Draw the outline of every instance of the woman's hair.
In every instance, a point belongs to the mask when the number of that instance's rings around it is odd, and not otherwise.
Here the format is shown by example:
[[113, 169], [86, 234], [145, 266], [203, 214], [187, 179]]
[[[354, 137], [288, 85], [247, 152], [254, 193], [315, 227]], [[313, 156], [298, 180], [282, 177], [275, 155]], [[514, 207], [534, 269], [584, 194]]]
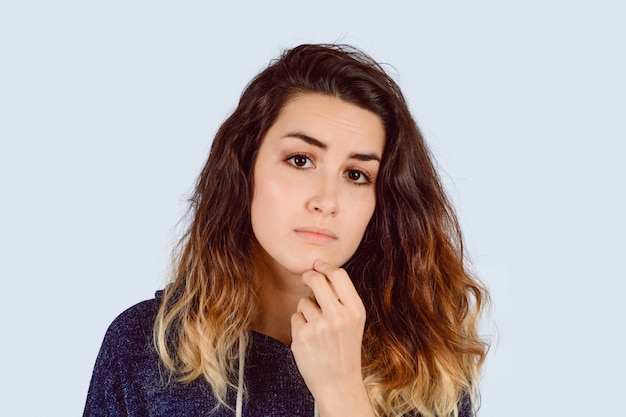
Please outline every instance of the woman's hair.
[[479, 316], [488, 299], [488, 293], [468, 271], [458, 221], [442, 187], [430, 153], [398, 86], [374, 60], [355, 48], [342, 45], [301, 45], [285, 52], [250, 82], [242, 94], [237, 108], [218, 130], [207, 162], [203, 169], [190, 202], [190, 224], [176, 252], [172, 282], [166, 287], [154, 329], [155, 344], [163, 363], [184, 383], [204, 375], [218, 399], [224, 404], [228, 386], [234, 384], [240, 336], [245, 336], [258, 303], [255, 273], [258, 260], [258, 244], [252, 231], [250, 213], [255, 159], [263, 137], [289, 99], [301, 94], [314, 93], [335, 97], [375, 113], [383, 122], [386, 133], [385, 147], [376, 184], [376, 208], [359, 247], [350, 260], [344, 265], [366, 307], [367, 315], [362, 352], [364, 380], [377, 415], [397, 416], [416, 411], [425, 417], [458, 415], [458, 403], [465, 396], [476, 398], [479, 371], [488, 348], [478, 335]]

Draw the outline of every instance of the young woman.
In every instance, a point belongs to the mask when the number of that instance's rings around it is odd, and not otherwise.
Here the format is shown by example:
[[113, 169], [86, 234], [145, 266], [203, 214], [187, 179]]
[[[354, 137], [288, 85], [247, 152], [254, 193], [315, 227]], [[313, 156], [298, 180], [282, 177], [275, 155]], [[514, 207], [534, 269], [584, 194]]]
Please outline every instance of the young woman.
[[248, 84], [235, 111], [219, 129], [191, 200], [191, 223], [177, 250], [172, 281], [152, 299], [136, 305], [119, 316], [109, 328], [95, 366], [84, 416], [399, 416], [472, 416], [478, 392], [477, 378], [488, 347], [477, 335], [478, 318], [487, 298], [486, 290], [467, 271], [458, 223], [443, 190], [427, 148], [399, 88], [375, 61], [352, 47], [334, 45], [302, 45], [286, 52]]

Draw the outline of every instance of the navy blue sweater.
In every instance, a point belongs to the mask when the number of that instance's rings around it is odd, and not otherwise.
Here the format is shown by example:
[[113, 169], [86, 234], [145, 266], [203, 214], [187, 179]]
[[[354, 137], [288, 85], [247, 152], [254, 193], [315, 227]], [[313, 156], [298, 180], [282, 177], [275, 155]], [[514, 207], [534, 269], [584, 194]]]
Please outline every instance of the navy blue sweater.
[[[184, 384], [175, 381], [161, 363], [152, 341], [152, 330], [162, 294], [158, 291], [156, 298], [137, 304], [124, 312], [114, 320], [107, 331], [95, 365], [83, 417], [128, 417], [160, 416], [193, 417], [209, 416], [214, 417], [233, 416], [235, 412], [223, 406], [216, 408], [217, 403], [208, 384], [203, 378]], [[250, 332], [251, 345], [247, 355], [244, 379], [248, 390], [248, 396], [243, 405], [243, 417], [273, 417], [314, 416], [314, 401], [297, 368], [290, 348], [276, 339], [254, 332]], [[229, 390], [226, 398], [234, 411], [237, 392]], [[464, 403], [459, 417], [470, 417], [472, 413], [469, 403]]]

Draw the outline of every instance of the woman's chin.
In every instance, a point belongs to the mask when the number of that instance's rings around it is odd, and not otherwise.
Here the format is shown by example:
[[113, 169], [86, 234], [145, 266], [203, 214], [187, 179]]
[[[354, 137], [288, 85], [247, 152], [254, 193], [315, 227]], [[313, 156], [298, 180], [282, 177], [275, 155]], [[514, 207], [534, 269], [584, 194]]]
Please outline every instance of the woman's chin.
[[305, 253], [301, 253], [297, 256], [273, 257], [266, 252], [264, 257], [266, 265], [271, 269], [274, 274], [285, 275], [293, 275], [300, 276], [306, 272], [312, 270], [313, 270], [314, 261], [321, 260], [330, 264], [336, 267], [342, 266], [347, 260], [339, 259], [326, 253], [321, 253], [317, 251], [313, 251]]

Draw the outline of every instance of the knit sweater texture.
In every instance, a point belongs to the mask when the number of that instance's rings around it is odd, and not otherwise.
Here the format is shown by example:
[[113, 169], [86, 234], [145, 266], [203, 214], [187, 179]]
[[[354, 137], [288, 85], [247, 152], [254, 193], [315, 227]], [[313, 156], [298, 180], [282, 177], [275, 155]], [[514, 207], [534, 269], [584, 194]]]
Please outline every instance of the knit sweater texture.
[[[153, 345], [152, 330], [161, 300], [160, 290], [154, 299], [144, 301], [128, 309], [116, 318], [107, 331], [95, 365], [84, 410], [83, 417], [227, 417], [233, 417], [237, 390], [229, 389], [227, 393], [227, 401], [232, 410], [218, 404], [209, 385], [203, 377], [188, 383], [177, 382], [163, 366]], [[244, 378], [248, 394], [243, 404], [243, 417], [291, 417], [298, 416], [309, 417], [314, 415], [314, 400], [297, 368], [293, 355], [289, 347], [281, 342], [268, 336], [251, 331]], [[469, 402], [463, 402], [459, 417], [471, 417], [473, 413]]]

